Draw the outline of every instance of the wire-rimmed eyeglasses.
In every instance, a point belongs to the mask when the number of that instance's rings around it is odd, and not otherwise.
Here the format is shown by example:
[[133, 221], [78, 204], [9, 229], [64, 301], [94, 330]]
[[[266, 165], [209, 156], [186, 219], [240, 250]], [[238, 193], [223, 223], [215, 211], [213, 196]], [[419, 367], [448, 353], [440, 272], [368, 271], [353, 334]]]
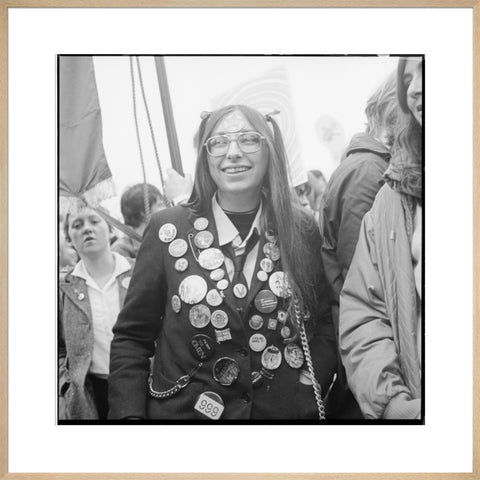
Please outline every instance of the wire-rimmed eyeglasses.
[[232, 141], [236, 141], [239, 148], [243, 153], [254, 153], [260, 150], [264, 138], [259, 132], [243, 132], [236, 134], [227, 134], [219, 135], [208, 138], [204, 144], [209, 154], [216, 157], [226, 155]]

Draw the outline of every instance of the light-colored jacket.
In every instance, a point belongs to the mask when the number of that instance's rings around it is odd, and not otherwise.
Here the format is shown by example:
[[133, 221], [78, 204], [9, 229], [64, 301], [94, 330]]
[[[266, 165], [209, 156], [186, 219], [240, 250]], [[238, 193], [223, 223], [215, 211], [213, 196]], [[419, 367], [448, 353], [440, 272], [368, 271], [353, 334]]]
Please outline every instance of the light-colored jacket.
[[[98, 419], [98, 415], [93, 398], [92, 388], [87, 376], [92, 359], [93, 349], [93, 334], [92, 315], [87, 286], [84, 279], [71, 275], [72, 267], [66, 272], [62, 272], [60, 277], [58, 323], [59, 379], [58, 383], [60, 399], [59, 420], [73, 420]], [[121, 274], [117, 278], [120, 306], [123, 305], [132, 271], [130, 270]]]
[[349, 385], [357, 400], [365, 417], [370, 419], [385, 418], [414, 419], [420, 414], [421, 381], [421, 362], [417, 346], [418, 305], [413, 270], [411, 250], [411, 240], [413, 229], [413, 203], [410, 197], [394, 191], [389, 185], [384, 185], [378, 194], [372, 208], [364, 217], [356, 250], [340, 299], [340, 347]]

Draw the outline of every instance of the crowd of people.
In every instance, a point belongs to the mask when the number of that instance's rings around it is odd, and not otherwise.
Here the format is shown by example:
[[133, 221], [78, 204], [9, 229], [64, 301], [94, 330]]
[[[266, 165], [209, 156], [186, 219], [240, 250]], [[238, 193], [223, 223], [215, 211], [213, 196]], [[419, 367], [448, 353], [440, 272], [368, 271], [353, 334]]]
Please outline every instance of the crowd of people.
[[128, 421], [155, 420], [279, 420], [422, 419], [422, 184], [423, 65], [421, 57], [400, 57], [397, 68], [377, 89], [366, 104], [367, 129], [353, 137], [328, 183], [319, 169], [308, 172], [308, 181], [292, 189], [282, 133], [275, 118], [277, 111], [265, 115], [245, 105], [230, 105], [211, 112], [202, 112], [197, 136], [197, 163], [193, 180], [170, 171], [163, 195], [154, 185], [141, 184], [128, 188], [120, 200], [124, 222], [137, 236], [113, 238], [114, 232], [97, 209], [87, 206], [63, 217], [60, 241], [59, 326], [59, 419]]

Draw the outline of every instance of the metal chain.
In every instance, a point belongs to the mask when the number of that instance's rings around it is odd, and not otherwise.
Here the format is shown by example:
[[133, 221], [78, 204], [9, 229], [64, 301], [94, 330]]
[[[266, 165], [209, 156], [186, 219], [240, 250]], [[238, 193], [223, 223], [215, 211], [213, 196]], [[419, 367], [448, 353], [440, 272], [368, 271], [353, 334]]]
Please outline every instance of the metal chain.
[[321, 397], [321, 387], [316, 379], [311, 355], [307, 337], [305, 328], [301, 313], [297, 296], [295, 294], [293, 298], [294, 304], [295, 319], [299, 329], [302, 346], [310, 376], [313, 384], [314, 394], [317, 405], [320, 420], [326, 420], [324, 404]]
[[149, 221], [151, 215], [147, 184], [145, 165], [144, 160], [140, 137], [138, 124], [137, 109], [137, 103], [136, 94], [134, 73], [133, 64], [133, 59], [130, 55], [130, 66], [131, 78], [132, 90], [133, 106], [135, 125], [137, 140], [140, 156], [143, 178], [143, 194], [145, 214], [147, 222]]
[[190, 381], [190, 376], [186, 375], [180, 378], [174, 386], [167, 390], [163, 391], [158, 391], [153, 388], [153, 378], [151, 374], [148, 379], [149, 391], [150, 395], [155, 398], [160, 399], [165, 399], [173, 396], [186, 386], [187, 386]]
[[171, 397], [187, 386], [190, 382], [197, 371], [203, 366], [203, 362], [199, 362], [188, 374], [184, 375], [177, 380], [174, 386], [167, 390], [163, 391], [158, 391], [153, 388], [153, 376], [154, 375], [150, 374], [148, 380], [149, 392], [152, 397], [159, 399], [165, 399]]
[[136, 57], [137, 68], [138, 72], [141, 90], [143, 99], [148, 121], [151, 136], [154, 149], [155, 156], [159, 172], [162, 189], [163, 192], [165, 192], [165, 185], [163, 173], [159, 158], [157, 147], [156, 143], [149, 110], [147, 102], [143, 84], [143, 80], [140, 66], [139, 59], [140, 58]]

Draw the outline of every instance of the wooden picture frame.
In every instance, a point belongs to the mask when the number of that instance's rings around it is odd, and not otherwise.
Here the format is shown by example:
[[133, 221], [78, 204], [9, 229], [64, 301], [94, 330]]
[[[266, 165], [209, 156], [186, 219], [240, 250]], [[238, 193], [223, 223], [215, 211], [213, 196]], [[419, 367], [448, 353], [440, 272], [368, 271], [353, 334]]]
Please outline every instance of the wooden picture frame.
[[[480, 269], [478, 262], [480, 255], [480, 141], [478, 133], [480, 129], [480, 0], [279, 0], [187, 0], [145, 0], [140, 3], [129, 0], [2, 0], [0, 7], [0, 216], [0, 431], [0, 479], [16, 480], [27, 479], [133, 479], [209, 479], [278, 479], [282, 478], [301, 479], [358, 479], [367, 478], [391, 480], [396, 479], [480, 479], [480, 328]], [[157, 7], [221, 7], [232, 8], [239, 7], [286, 8], [290, 7], [323, 8], [337, 7], [342, 8], [462, 8], [471, 9], [473, 13], [472, 35], [473, 39], [473, 233], [473, 318], [473, 384], [472, 464], [470, 472], [456, 473], [316, 473], [127, 473], [28, 473], [9, 472], [8, 464], [8, 379], [7, 375], [8, 359], [8, 306], [7, 302], [8, 282], [8, 82], [8, 15], [10, 9], [38, 7], [54, 8], [75, 7], [105, 8], [116, 7], [132, 8]]]

